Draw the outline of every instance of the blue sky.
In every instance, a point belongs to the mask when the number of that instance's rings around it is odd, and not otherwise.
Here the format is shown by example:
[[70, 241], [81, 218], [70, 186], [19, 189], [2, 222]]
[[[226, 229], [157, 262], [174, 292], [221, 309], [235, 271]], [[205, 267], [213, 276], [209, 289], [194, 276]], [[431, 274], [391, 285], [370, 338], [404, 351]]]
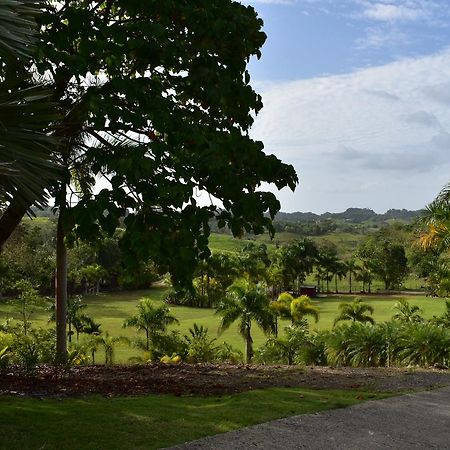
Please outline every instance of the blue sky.
[[450, 178], [450, 7], [448, 0], [241, 0], [255, 8], [264, 21], [268, 38], [261, 61], [252, 61], [250, 66], [253, 85], [262, 94], [265, 107], [256, 121], [251, 134], [264, 142], [268, 153], [273, 153], [296, 167], [301, 183], [296, 192], [282, 191], [279, 195], [284, 211], [338, 211], [351, 207], [367, 207], [380, 211], [395, 208], [419, 209], [431, 200]]

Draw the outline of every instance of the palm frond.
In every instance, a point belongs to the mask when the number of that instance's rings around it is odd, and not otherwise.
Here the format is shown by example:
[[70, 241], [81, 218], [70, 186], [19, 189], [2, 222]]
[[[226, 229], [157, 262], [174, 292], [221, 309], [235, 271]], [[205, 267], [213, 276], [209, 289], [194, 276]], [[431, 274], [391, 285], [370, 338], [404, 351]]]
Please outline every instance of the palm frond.
[[50, 158], [57, 142], [55, 138], [49, 135], [44, 131], [57, 116], [53, 104], [47, 101], [51, 92], [44, 86], [34, 86], [19, 90], [12, 89], [4, 83], [0, 83], [0, 190], [4, 198], [9, 202], [14, 196], [29, 205], [37, 200], [44, 201], [46, 197], [45, 190], [60, 173], [60, 167]]
[[18, 58], [30, 57], [32, 51], [32, 47], [35, 42], [35, 38], [36, 24], [34, 18], [40, 11], [45, 2], [44, 0], [0, 0], [0, 58], [8, 63], [16, 63]]

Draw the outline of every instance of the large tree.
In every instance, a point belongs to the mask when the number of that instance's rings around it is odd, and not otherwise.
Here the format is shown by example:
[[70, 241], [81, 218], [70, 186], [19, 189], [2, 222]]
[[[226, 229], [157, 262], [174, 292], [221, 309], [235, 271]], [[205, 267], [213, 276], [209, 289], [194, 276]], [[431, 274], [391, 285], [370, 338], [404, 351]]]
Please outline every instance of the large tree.
[[288, 245], [283, 247], [282, 248], [278, 255], [278, 264], [282, 271], [284, 287], [291, 286], [296, 292], [298, 296], [300, 293], [300, 287], [304, 282], [307, 276], [312, 272], [318, 256], [318, 250], [316, 244], [309, 239], [303, 238], [292, 242]]
[[386, 228], [368, 237], [358, 248], [358, 256], [364, 261], [368, 261], [373, 272], [377, 277], [383, 281], [386, 289], [393, 289], [401, 285], [408, 272], [408, 263], [405, 251], [405, 246], [391, 230], [390, 228]]
[[[273, 194], [259, 189], [262, 182], [274, 183], [278, 188], [296, 186], [297, 178], [294, 169], [273, 156], [264, 154], [263, 144], [249, 138], [249, 129], [262, 106], [261, 97], [253, 91], [246, 65], [252, 56], [258, 56], [266, 35], [261, 31], [262, 23], [253, 9], [231, 0], [104, 0], [68, 0], [51, 2], [41, 17], [42, 30], [37, 63], [38, 69], [49, 76], [54, 89], [54, 100], [65, 113], [56, 133], [65, 139], [59, 150], [60, 162], [67, 168], [64, 179], [55, 189], [56, 203], [59, 209], [57, 265], [57, 350], [61, 357], [65, 354], [66, 263], [67, 257], [65, 243], [68, 238], [94, 239], [102, 229], [111, 235], [123, 217], [125, 228], [121, 243], [128, 266], [137, 266], [140, 260], [154, 259], [162, 269], [172, 272], [174, 284], [189, 284], [197, 260], [208, 257], [209, 219], [216, 217], [219, 227], [229, 226], [236, 237], [248, 232], [260, 233], [267, 229], [273, 233], [271, 220], [281, 206]], [[92, 192], [95, 176], [107, 181], [99, 192]], [[74, 207], [70, 201], [73, 194], [78, 197]]]

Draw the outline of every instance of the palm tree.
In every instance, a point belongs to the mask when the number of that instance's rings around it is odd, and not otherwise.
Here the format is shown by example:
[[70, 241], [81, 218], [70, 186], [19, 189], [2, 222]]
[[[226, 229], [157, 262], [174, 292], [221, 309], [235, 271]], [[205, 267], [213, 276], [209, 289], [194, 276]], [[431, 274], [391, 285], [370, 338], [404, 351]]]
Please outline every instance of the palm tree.
[[114, 364], [114, 359], [115, 347], [117, 343], [122, 342], [128, 343], [130, 341], [126, 338], [121, 336], [119, 337], [114, 337], [105, 332], [104, 334], [98, 335], [93, 336], [90, 343], [89, 347], [93, 355], [98, 348], [99, 347], [103, 348], [105, 355], [105, 364]]
[[[96, 324], [95, 321], [84, 312], [88, 305], [84, 303], [83, 304], [81, 295], [71, 298], [69, 298], [67, 308], [67, 316], [66, 316], [68, 327], [68, 342], [72, 343], [72, 337], [74, 333], [72, 328], [75, 328], [77, 343], [79, 340], [79, 334], [83, 332], [90, 334], [99, 331], [100, 324]], [[52, 304], [48, 309], [51, 314], [48, 321], [56, 321], [56, 311], [55, 304]]]
[[321, 279], [325, 279], [326, 283], [326, 291], [329, 292], [329, 283], [332, 279], [335, 272], [335, 268], [337, 267], [339, 263], [337, 255], [331, 250], [327, 247], [323, 248], [325, 249], [320, 249], [319, 254], [317, 258], [317, 266], [322, 268], [324, 275]]
[[341, 280], [346, 276], [347, 271], [347, 267], [345, 264], [338, 260], [336, 260], [335, 263], [332, 268], [332, 272], [334, 276], [335, 280], [335, 292], [337, 295], [338, 291], [338, 279]]
[[353, 302], [349, 303], [341, 303], [339, 306], [339, 314], [334, 321], [334, 326], [340, 321], [350, 320], [354, 322], [360, 322], [365, 323], [365, 322], [373, 324], [375, 323], [374, 319], [371, 316], [374, 311], [373, 307], [363, 302], [362, 298], [356, 298]]
[[316, 272], [315, 277], [317, 281], [317, 288], [318, 292], [324, 292], [323, 286], [323, 282], [326, 277], [327, 274], [325, 269], [319, 265], [317, 265], [316, 268]]
[[405, 323], [414, 323], [423, 322], [422, 310], [419, 306], [415, 305], [411, 305], [408, 301], [404, 299], [400, 299], [393, 307], [396, 312], [393, 316], [393, 320]]
[[167, 327], [173, 324], [179, 324], [179, 321], [175, 317], [170, 314], [170, 309], [166, 306], [155, 306], [155, 305], [150, 298], [142, 298], [137, 306], [138, 310], [137, 314], [125, 320], [123, 324], [123, 328], [131, 326], [134, 327], [139, 331], [145, 331], [146, 335], [146, 350], [150, 350], [150, 343], [154, 341], [160, 334], [166, 331]]
[[441, 250], [446, 250], [450, 248], [450, 183], [448, 183], [442, 190], [434, 201], [427, 206], [425, 213], [422, 219], [422, 221], [426, 227], [426, 231], [420, 236], [420, 243], [424, 249], [433, 248], [437, 248]]
[[256, 322], [259, 327], [267, 334], [275, 331], [275, 319], [273, 313], [269, 307], [269, 299], [264, 289], [245, 280], [242, 280], [235, 283], [227, 289], [227, 295], [219, 305], [216, 313], [222, 317], [219, 329], [219, 335], [231, 326], [235, 321], [239, 320], [239, 332], [245, 341], [247, 363], [251, 363], [253, 355], [253, 340], [251, 334], [252, 323]]
[[349, 275], [349, 293], [352, 293], [352, 275], [356, 275], [357, 271], [358, 271], [359, 267], [357, 264], [355, 259], [350, 259], [345, 263], [347, 272]]
[[310, 298], [306, 295], [302, 295], [291, 302], [290, 309], [292, 324], [298, 323], [302, 321], [306, 316], [310, 316], [314, 318], [316, 323], [318, 322], [319, 318], [319, 311], [317, 307], [313, 305]]
[[58, 117], [55, 106], [48, 101], [51, 93], [45, 86], [35, 83], [28, 69], [31, 65], [36, 27], [34, 16], [39, 13], [44, 1], [38, 0], [10, 0], [0, 7], [0, 121], [2, 125], [0, 131], [0, 196], [8, 205], [0, 219], [0, 248], [4, 243], [33, 203], [44, 205], [47, 199], [46, 190], [59, 175], [59, 166], [53, 162], [52, 153], [57, 143], [54, 137], [48, 136], [49, 125]]
[[319, 309], [313, 305], [309, 297], [305, 295], [299, 297], [295, 299], [291, 294], [285, 292], [280, 294], [277, 300], [270, 303], [270, 308], [275, 315], [276, 327], [275, 335], [278, 336], [278, 316], [284, 319], [291, 320], [292, 325], [298, 324], [304, 320], [305, 316], [312, 316], [315, 320], [316, 323], [319, 318]]
[[367, 293], [371, 293], [371, 286], [373, 279], [373, 275], [372, 270], [370, 266], [370, 262], [364, 261], [362, 266], [357, 268], [357, 272], [355, 275], [355, 279], [358, 281], [362, 282], [362, 289], [364, 293], [366, 290], [366, 285], [368, 289]]
[[290, 307], [293, 300], [293, 296], [287, 292], [282, 292], [278, 297], [276, 301], [272, 301], [269, 306], [271, 310], [274, 314], [275, 320], [275, 336], [278, 337], [278, 317], [285, 319], [291, 319]]

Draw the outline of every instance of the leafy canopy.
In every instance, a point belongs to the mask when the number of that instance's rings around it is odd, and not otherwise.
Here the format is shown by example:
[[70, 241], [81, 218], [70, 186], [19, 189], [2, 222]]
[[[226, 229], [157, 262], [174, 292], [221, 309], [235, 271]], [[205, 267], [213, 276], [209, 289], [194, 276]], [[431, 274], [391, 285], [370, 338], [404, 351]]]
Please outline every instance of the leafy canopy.
[[[231, 0], [147, 0], [68, 0], [63, 2], [50, 2], [40, 20], [42, 27], [38, 65], [40, 72], [51, 74], [56, 102], [67, 113], [58, 130], [71, 145], [61, 149], [61, 156], [68, 165], [67, 179], [74, 173], [79, 174], [79, 200], [66, 219], [66, 229], [79, 238], [94, 239], [102, 229], [111, 235], [125, 215], [126, 230], [121, 241], [129, 267], [137, 266], [138, 262], [151, 258], [174, 275], [175, 284], [186, 284], [191, 278], [197, 260], [208, 257], [209, 219], [216, 217], [219, 227], [229, 226], [236, 237], [248, 232], [261, 233], [266, 229], [273, 233], [271, 220], [281, 207], [273, 193], [260, 190], [261, 182], [274, 183], [278, 189], [287, 186], [294, 190], [298, 180], [293, 167], [264, 152], [262, 143], [249, 138], [249, 129], [262, 106], [261, 97], [252, 90], [246, 66], [252, 56], [258, 57], [266, 36], [261, 30], [262, 22], [253, 9]], [[108, 186], [94, 194], [92, 187], [96, 175], [108, 180]], [[201, 205], [197, 196], [202, 192], [212, 203]]]

